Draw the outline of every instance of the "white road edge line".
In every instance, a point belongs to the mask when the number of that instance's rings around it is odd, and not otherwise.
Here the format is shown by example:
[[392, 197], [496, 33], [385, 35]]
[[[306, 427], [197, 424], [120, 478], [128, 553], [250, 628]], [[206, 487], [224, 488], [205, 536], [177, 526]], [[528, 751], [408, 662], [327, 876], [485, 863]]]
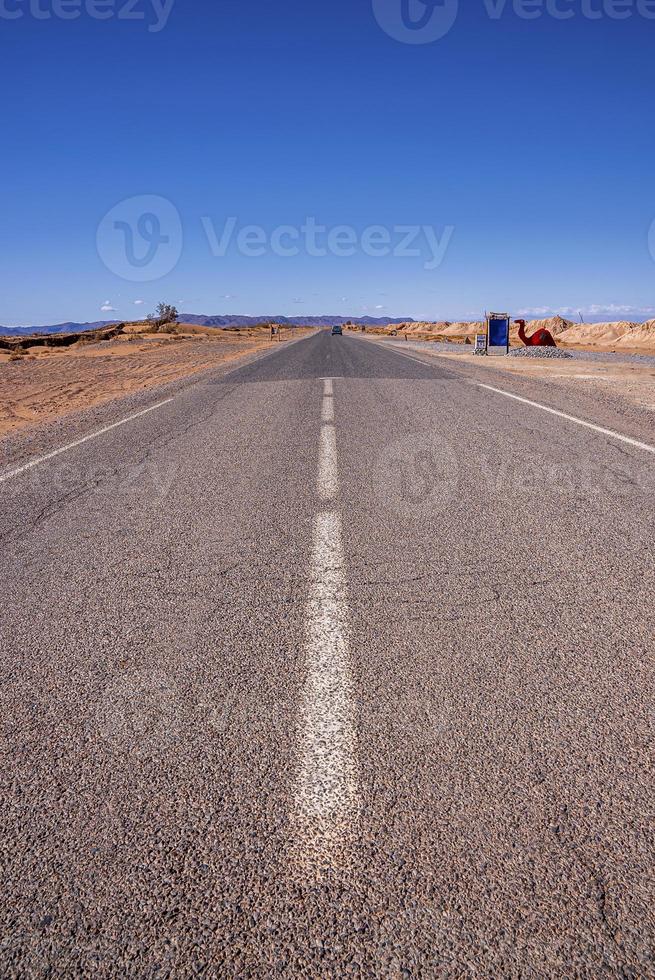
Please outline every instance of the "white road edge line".
[[145, 415], [173, 401], [174, 397], [171, 397], [98, 430], [48, 453], [33, 459], [27, 463], [4, 474], [0, 475], [0, 484], [5, 482], [36, 466], [41, 464], [102, 435], [140, 417]]
[[[583, 420], [547, 406], [483, 383], [474, 382], [477, 386], [529, 405], [602, 434], [651, 453], [655, 453], [655, 446], [640, 441], [587, 421]], [[395, 346], [391, 345], [385, 349], [393, 350], [400, 355], [428, 366], [425, 361], [407, 352], [400, 350]], [[438, 358], [440, 354], [427, 352], [421, 356]]]
[[404, 357], [425, 366], [431, 366], [422, 358], [427, 357], [432, 358], [440, 356], [439, 355], [426, 352], [421, 354], [421, 356], [415, 356], [410, 353], [400, 350], [394, 347], [388, 347], [382, 349], [390, 349]]
[[348, 625], [349, 609], [340, 513], [331, 511], [317, 514], [314, 521], [309, 595], [305, 616], [306, 678], [301, 701], [301, 751], [300, 770], [296, 793], [296, 808], [299, 821], [297, 844], [301, 847], [300, 860], [317, 872], [328, 863], [333, 865], [344, 849], [357, 812], [358, 788]]
[[477, 383], [479, 387], [542, 410], [548, 413], [590, 429], [599, 433], [646, 451], [655, 453], [655, 446], [650, 445], [587, 421], [575, 417], [550, 407], [483, 383]]
[[317, 487], [318, 493], [322, 500], [329, 501], [336, 497], [338, 490], [338, 471], [336, 437], [335, 427], [331, 424], [324, 424], [321, 429], [319, 445], [319, 457]]
[[441, 356], [440, 352], [426, 351], [417, 352], [418, 357], [409, 352], [402, 350], [395, 344], [386, 344], [382, 341], [375, 340], [361, 341], [364, 343], [368, 342], [372, 343], [382, 349], [392, 351], [404, 357], [412, 360], [427, 367], [432, 366], [422, 358], [427, 357], [431, 359], [438, 358]]

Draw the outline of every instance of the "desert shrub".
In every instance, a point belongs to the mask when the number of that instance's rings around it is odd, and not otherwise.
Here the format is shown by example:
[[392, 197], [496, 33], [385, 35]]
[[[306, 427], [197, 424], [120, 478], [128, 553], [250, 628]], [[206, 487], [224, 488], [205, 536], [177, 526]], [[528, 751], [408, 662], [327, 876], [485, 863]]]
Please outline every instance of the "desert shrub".
[[157, 306], [155, 313], [148, 315], [147, 320], [153, 324], [157, 332], [167, 332], [162, 330], [165, 326], [175, 324], [179, 315], [175, 306], [161, 302]]

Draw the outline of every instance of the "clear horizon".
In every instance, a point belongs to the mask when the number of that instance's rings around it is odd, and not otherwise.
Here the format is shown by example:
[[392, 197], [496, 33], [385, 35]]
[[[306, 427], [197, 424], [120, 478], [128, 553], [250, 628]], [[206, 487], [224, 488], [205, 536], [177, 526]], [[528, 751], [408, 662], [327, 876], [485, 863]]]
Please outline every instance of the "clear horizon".
[[[615, 322], [626, 321], [641, 323], [655, 319], [655, 309], [644, 311], [608, 310], [578, 311], [558, 309], [560, 310], [520, 310], [509, 313], [512, 318], [524, 318], [530, 320], [549, 319], [556, 316], [579, 323], [581, 314], [585, 323]], [[273, 320], [280, 317], [298, 319], [302, 318], [303, 314], [274, 312], [254, 313], [223, 313], [219, 312], [201, 313], [189, 310], [180, 312], [181, 323], [184, 316], [231, 317], [250, 317], [264, 321]], [[396, 320], [421, 322], [418, 317], [389, 315], [341, 313], [323, 313], [317, 312], [304, 315], [308, 320], [313, 318], [334, 319], [360, 319], [366, 316], [388, 322]], [[86, 320], [67, 320], [37, 324], [0, 324], [0, 328], [12, 329], [45, 328], [68, 323], [76, 324], [121, 322], [121, 317], [111, 317], [106, 319]], [[438, 316], [422, 322], [475, 322], [482, 320], [485, 314], [481, 312], [476, 316], [472, 314], [464, 316]], [[123, 318], [126, 321], [143, 319], [137, 315]]]
[[514, 315], [641, 320], [655, 317], [655, 197], [652, 191], [653, 129], [648, 120], [655, 21], [646, 3], [623, 4], [621, 18], [608, 0], [535, 4], [448, 1], [435, 5], [426, 35], [401, 25], [398, 0], [308, 6], [298, 0], [201, 9], [137, 0], [129, 18], [117, 1], [100, 20], [89, 0], [68, 0], [76, 16], [65, 19], [45, 0], [38, 9], [19, 1], [0, 15], [6, 42], [0, 77], [9, 93], [3, 123], [12, 150], [1, 161], [4, 189], [0, 324], [15, 326], [137, 318], [162, 299], [184, 309], [231, 315], [364, 315], [421, 320], [478, 318], [484, 309], [508, 309]]

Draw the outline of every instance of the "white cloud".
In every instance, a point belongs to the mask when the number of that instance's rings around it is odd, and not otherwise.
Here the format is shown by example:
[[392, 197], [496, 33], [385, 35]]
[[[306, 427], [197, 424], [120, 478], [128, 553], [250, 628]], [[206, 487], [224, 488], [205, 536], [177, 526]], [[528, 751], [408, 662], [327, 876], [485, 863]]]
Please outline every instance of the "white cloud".
[[651, 314], [655, 312], [655, 308], [649, 307], [643, 308], [626, 305], [620, 305], [610, 304], [606, 306], [593, 305], [580, 311], [594, 315], [603, 314], [633, 314], [640, 315]]
[[134, 305], [142, 305], [144, 304], [144, 300], [140, 299], [138, 299], [134, 301]]
[[300, 298], [293, 298], [292, 301], [295, 304], [302, 304], [305, 302]]
[[627, 305], [610, 304], [606, 305], [593, 304], [588, 306], [566, 306], [555, 308], [544, 306], [521, 309], [517, 315], [524, 316], [547, 317], [559, 314], [565, 317], [576, 316], [580, 314], [593, 317], [604, 316], [610, 317], [623, 316], [646, 316], [655, 314], [655, 308], [643, 307], [638, 307]]
[[386, 307], [383, 306], [385, 305], [379, 304], [375, 306], [376, 311], [377, 310], [382, 310]]
[[106, 300], [104, 304], [100, 308], [101, 312], [116, 312], [115, 308], [111, 304], [111, 300]]
[[557, 312], [548, 307], [533, 307], [535, 308], [523, 309], [518, 311], [518, 316], [549, 316]]

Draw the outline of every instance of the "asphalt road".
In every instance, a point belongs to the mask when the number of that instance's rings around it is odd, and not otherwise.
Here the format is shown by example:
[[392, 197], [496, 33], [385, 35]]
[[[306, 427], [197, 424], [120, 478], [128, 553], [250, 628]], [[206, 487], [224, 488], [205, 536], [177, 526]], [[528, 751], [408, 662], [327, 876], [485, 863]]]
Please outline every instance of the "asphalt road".
[[483, 382], [647, 444], [648, 424], [539, 383], [499, 377], [443, 359], [413, 358], [356, 337], [320, 333], [225, 375], [208, 375], [152, 410], [25, 469], [0, 469], [3, 618], [0, 697], [2, 740], [0, 855], [3, 871], [0, 972], [5, 977], [369, 976], [394, 977], [655, 977], [654, 541], [655, 456], [642, 447], [480, 387]]

